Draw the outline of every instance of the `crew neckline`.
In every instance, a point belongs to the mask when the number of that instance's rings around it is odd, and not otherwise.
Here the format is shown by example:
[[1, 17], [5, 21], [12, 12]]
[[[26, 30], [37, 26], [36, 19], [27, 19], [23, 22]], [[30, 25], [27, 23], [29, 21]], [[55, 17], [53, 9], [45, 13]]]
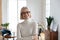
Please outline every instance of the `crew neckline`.
[[25, 23], [31, 22], [31, 18], [27, 19], [25, 19], [24, 22]]

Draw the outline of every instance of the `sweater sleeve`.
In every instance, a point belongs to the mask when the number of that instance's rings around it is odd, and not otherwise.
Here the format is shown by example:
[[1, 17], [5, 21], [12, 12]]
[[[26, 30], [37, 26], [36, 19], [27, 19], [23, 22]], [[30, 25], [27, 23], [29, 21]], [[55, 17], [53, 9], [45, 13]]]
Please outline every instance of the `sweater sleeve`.
[[21, 33], [20, 23], [19, 25], [18, 23], [17, 28], [17, 40], [22, 40]]
[[33, 30], [33, 36], [36, 35], [38, 35], [38, 25], [35, 21], [33, 24], [34, 25]]

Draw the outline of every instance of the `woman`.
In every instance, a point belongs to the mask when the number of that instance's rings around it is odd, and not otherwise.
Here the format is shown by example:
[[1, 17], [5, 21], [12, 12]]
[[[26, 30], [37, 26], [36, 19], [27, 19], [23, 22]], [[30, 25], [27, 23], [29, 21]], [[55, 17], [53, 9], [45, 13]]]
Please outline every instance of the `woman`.
[[22, 23], [18, 23], [17, 28], [17, 40], [38, 40], [38, 24], [37, 26], [36, 22], [32, 21], [31, 18], [31, 14], [28, 8], [26, 7], [22, 7], [21, 10], [21, 19], [25, 19], [24, 20]]

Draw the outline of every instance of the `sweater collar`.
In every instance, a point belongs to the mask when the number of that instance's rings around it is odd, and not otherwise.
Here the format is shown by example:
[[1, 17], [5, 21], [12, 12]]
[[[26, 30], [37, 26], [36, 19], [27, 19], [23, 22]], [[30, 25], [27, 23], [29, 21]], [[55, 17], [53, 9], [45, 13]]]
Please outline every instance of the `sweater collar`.
[[31, 22], [31, 18], [27, 19], [25, 19], [24, 22], [25, 23]]

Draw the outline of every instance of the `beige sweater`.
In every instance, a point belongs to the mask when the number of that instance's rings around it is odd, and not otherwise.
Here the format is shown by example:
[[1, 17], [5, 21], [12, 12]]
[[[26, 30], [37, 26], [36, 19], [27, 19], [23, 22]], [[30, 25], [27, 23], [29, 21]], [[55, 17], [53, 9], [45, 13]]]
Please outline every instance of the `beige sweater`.
[[36, 33], [38, 36], [38, 27], [37, 23], [31, 20], [25, 20], [24, 22], [20, 23], [18, 23], [17, 28], [17, 40], [33, 40], [32, 35], [33, 37]]

